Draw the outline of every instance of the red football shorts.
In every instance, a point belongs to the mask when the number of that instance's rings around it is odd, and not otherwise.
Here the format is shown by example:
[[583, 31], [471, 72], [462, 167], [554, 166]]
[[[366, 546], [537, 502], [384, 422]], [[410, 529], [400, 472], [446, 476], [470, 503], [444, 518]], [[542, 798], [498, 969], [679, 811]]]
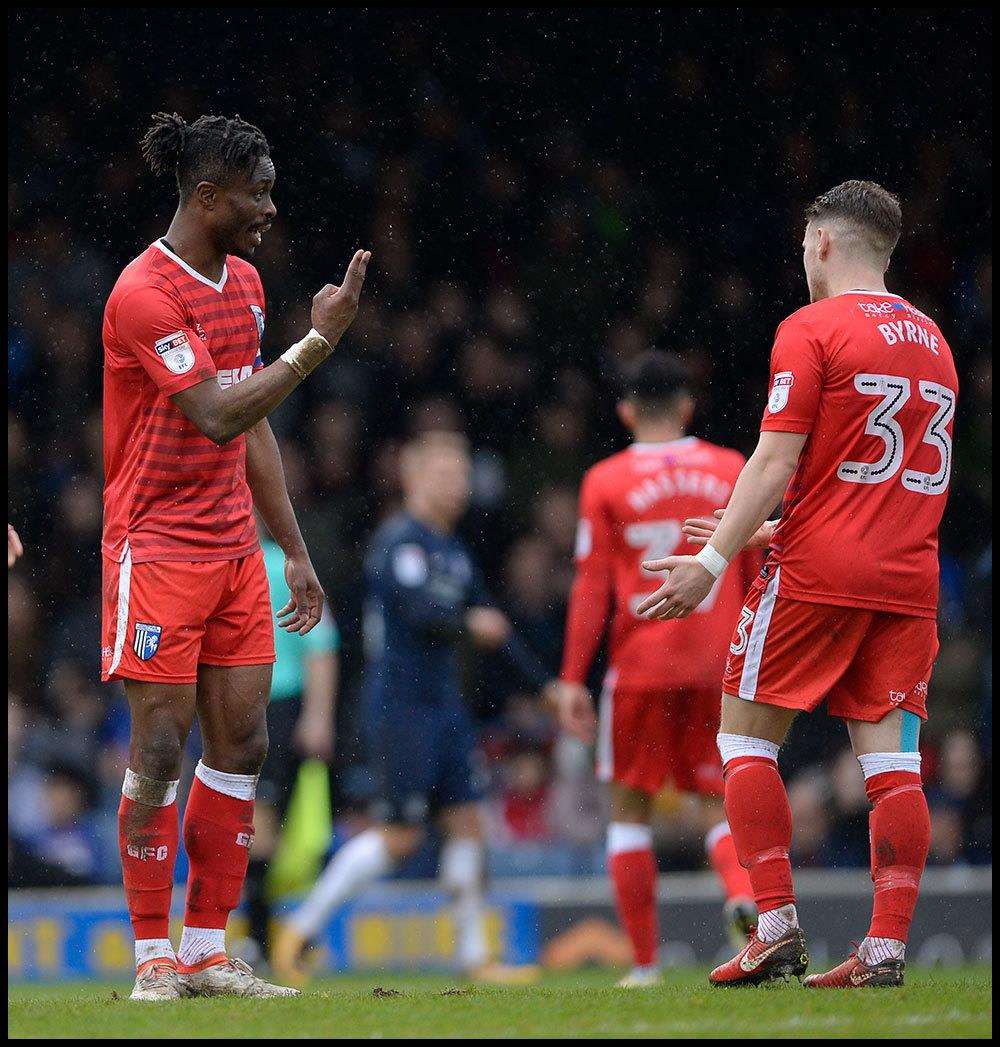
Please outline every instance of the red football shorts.
[[814, 710], [825, 697], [829, 714], [847, 719], [878, 723], [895, 708], [910, 711], [925, 720], [928, 683], [939, 646], [935, 619], [787, 599], [778, 595], [780, 566], [769, 578], [759, 577], [751, 588], [730, 648], [723, 687], [725, 694], [747, 700], [799, 710]]
[[613, 668], [606, 676], [600, 700], [597, 752], [597, 773], [601, 780], [614, 782], [652, 796], [669, 783], [680, 791], [714, 796], [723, 794], [722, 766], [716, 743], [719, 728], [721, 700], [719, 688], [668, 691], [648, 688], [622, 688], [617, 685], [617, 674]]
[[198, 665], [249, 665], [274, 663], [275, 653], [270, 595], [262, 552], [258, 550], [240, 559], [206, 562], [148, 562], [133, 564], [127, 551], [122, 563], [103, 558], [102, 653], [102, 680], [133, 679], [179, 684], [196, 682]]

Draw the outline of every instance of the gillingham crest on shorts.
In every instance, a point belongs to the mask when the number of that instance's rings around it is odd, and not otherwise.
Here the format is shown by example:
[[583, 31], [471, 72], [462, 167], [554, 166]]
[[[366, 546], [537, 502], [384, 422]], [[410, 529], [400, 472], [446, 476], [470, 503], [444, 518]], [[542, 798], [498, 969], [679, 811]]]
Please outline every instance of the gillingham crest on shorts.
[[256, 325], [259, 339], [262, 340], [264, 334], [265, 324], [264, 314], [262, 308], [252, 303], [249, 308], [253, 315]]
[[790, 391], [795, 377], [791, 371], [775, 373], [772, 389], [768, 404], [768, 409], [771, 414], [779, 413], [788, 404]]
[[178, 331], [158, 340], [153, 344], [156, 352], [170, 371], [178, 375], [183, 374], [190, 370], [195, 362], [195, 355], [187, 336], [184, 332]]
[[155, 655], [158, 649], [162, 631], [162, 627], [154, 624], [136, 622], [135, 627], [135, 632], [133, 644], [133, 649], [140, 660], [147, 661]]

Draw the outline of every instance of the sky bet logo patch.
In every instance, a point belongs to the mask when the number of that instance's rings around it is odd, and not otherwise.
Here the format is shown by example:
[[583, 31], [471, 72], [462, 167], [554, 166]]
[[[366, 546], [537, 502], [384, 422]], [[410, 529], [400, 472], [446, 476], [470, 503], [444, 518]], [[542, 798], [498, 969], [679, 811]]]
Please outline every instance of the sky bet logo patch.
[[195, 365], [195, 355], [187, 336], [184, 332], [179, 331], [158, 340], [154, 343], [154, 349], [171, 372], [178, 375], [186, 373]]
[[133, 648], [140, 660], [147, 661], [155, 655], [158, 649], [162, 632], [162, 627], [154, 624], [136, 622], [135, 627], [135, 632]]

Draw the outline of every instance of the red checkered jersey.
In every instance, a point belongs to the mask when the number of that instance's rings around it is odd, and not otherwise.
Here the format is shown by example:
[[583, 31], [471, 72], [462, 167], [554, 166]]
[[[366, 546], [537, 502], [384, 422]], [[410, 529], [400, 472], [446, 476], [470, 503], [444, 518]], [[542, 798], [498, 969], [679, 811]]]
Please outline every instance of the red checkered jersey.
[[952, 462], [952, 436], [958, 384], [951, 351], [936, 323], [896, 294], [851, 291], [801, 308], [779, 326], [771, 356], [771, 392], [762, 423], [762, 430], [809, 434], [788, 491], [770, 562], [780, 569], [778, 593], [795, 599], [927, 617], [935, 617], [938, 598], [938, 528], [946, 502]]
[[728, 647], [748, 585], [761, 567], [757, 553], [745, 553], [726, 571], [699, 608], [685, 620], [649, 621], [636, 616], [635, 607], [663, 583], [665, 575], [645, 572], [640, 565], [644, 560], [697, 552], [680, 531], [687, 517], [706, 516], [726, 505], [745, 459], [740, 453], [691, 437], [663, 444], [637, 444], [595, 465], [585, 476], [581, 490], [575, 578], [568, 612], [561, 678], [569, 682], [585, 682], [611, 616], [608, 663], [617, 672], [617, 686], [664, 689], [720, 686]]
[[241, 435], [221, 448], [201, 433], [172, 402], [171, 396], [204, 381], [217, 380], [224, 388], [244, 379], [262, 366], [260, 345], [264, 326], [264, 294], [259, 276], [252, 264], [230, 255], [217, 285], [192, 269], [158, 240], [123, 270], [109, 298], [104, 315], [104, 456], [105, 478], [103, 551], [117, 561], [209, 561], [242, 558], [258, 546], [245, 470], [245, 437]]

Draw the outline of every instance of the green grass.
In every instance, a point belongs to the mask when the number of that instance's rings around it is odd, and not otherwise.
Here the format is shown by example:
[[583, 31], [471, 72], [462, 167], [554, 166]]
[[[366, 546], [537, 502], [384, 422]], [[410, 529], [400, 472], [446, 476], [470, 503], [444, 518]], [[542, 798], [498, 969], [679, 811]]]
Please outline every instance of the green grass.
[[795, 983], [774, 988], [712, 991], [702, 970], [671, 970], [662, 989], [625, 991], [614, 989], [611, 976], [602, 972], [546, 976], [540, 984], [525, 988], [470, 988], [444, 976], [355, 975], [316, 982], [300, 999], [266, 1001], [190, 1000], [168, 1005], [132, 1004], [126, 999], [129, 986], [121, 984], [78, 984], [53, 987], [12, 987], [9, 994], [9, 1033], [10, 1037], [213, 1038], [461, 1037], [494, 1038], [832, 1037], [907, 1038], [992, 1036], [991, 966], [907, 971], [907, 985], [900, 990], [809, 992]]

